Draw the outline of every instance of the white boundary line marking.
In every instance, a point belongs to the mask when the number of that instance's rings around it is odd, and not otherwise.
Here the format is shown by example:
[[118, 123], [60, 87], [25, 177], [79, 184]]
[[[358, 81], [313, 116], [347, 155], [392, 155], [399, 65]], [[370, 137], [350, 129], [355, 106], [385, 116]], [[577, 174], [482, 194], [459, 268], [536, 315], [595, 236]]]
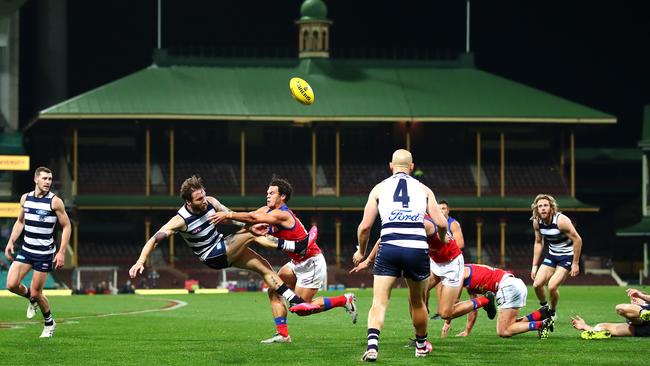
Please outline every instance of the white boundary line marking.
[[[133, 315], [156, 312], [176, 310], [189, 304], [184, 301], [173, 299], [147, 298], [150, 300], [162, 300], [173, 304], [172, 306], [168, 306], [161, 308], [139, 310], [123, 312], [119, 312], [102, 314], [79, 316], [64, 318], [60, 318], [60, 323], [58, 321], [57, 324], [65, 324], [70, 320], [76, 320], [94, 318], [101, 318], [113, 316]], [[25, 325], [41, 325], [42, 321], [25, 321], [21, 322], [0, 322], [3, 326], [7, 326], [4, 329], [9, 329], [24, 328]], [[1, 330], [4, 327], [0, 327]]]

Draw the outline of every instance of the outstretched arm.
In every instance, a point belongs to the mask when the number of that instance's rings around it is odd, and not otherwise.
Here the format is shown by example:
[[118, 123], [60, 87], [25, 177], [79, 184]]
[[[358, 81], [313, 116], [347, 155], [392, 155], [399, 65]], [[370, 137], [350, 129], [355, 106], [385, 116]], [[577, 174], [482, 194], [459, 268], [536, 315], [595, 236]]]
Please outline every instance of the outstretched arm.
[[372, 250], [366, 259], [358, 263], [349, 273], [359, 272], [369, 267], [371, 263], [373, 263], [376, 257], [380, 243], [381, 243], [381, 239], [378, 239], [375, 244]]
[[185, 222], [180, 216], [176, 215], [171, 219], [153, 236], [146, 242], [136, 263], [130, 268], [129, 273], [130, 277], [133, 278], [142, 273], [144, 269], [144, 265], [147, 259], [156, 247], [158, 243], [185, 227]]
[[370, 232], [378, 214], [378, 198], [380, 186], [378, 183], [370, 193], [366, 205], [365, 205], [363, 218], [358, 227], [357, 234], [358, 243], [357, 250], [353, 257], [353, 263], [356, 265], [360, 263], [364, 258], [370, 234]]

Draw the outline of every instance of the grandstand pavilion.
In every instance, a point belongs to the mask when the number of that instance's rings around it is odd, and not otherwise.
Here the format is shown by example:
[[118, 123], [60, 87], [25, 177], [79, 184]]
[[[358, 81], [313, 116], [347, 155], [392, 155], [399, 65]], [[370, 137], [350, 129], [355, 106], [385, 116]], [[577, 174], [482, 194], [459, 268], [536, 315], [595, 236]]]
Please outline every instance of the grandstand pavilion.
[[[530, 203], [539, 192], [555, 194], [562, 209], [578, 220], [587, 219], [600, 209], [576, 199], [576, 147], [580, 142], [580, 132], [598, 125], [616, 123], [616, 117], [478, 69], [471, 53], [436, 60], [368, 59], [330, 58], [329, 34], [333, 25], [321, 0], [305, 0], [297, 24], [298, 56], [292, 59], [229, 57], [168, 49], [156, 49], [151, 66], [43, 110], [31, 126], [57, 131], [54, 168], [58, 173], [58, 191], [70, 207], [74, 224], [72, 265], [117, 265], [126, 270], [135, 260], [147, 237], [182, 204], [178, 191], [181, 182], [195, 172], [204, 177], [208, 192], [234, 210], [252, 210], [264, 205], [264, 193], [272, 173], [285, 177], [294, 185], [295, 195], [289, 203], [306, 225], [310, 220], [319, 225], [321, 246], [331, 267], [330, 281], [355, 286], [368, 278], [346, 276], [356, 241], [356, 230], [369, 190], [388, 174], [387, 164], [394, 149], [407, 148], [413, 152], [417, 178], [432, 188], [438, 198], [449, 200], [452, 213], [462, 224], [466, 244], [475, 262], [529, 269], [534, 235], [529, 221]], [[181, 241], [172, 239], [151, 259], [165, 286], [181, 286], [183, 278], [199, 278], [205, 287], [215, 287], [214, 273], [201, 268]], [[288, 80], [295, 75], [306, 79], [315, 90], [316, 103], [308, 108], [297, 103], [288, 94]], [[261, 251], [276, 266], [284, 260], [275, 253]], [[65, 274], [59, 280], [68, 281]]]

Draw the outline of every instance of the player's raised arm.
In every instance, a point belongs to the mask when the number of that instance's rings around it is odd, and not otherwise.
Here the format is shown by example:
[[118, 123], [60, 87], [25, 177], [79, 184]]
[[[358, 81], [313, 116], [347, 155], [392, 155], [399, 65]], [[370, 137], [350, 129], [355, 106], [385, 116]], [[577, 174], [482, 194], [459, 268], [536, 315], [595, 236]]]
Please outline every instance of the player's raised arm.
[[353, 262], [356, 266], [363, 260], [369, 239], [370, 233], [378, 214], [378, 197], [381, 184], [377, 184], [370, 193], [366, 204], [364, 208], [364, 213], [363, 218], [358, 227], [357, 234], [358, 243], [357, 250], [353, 257]]
[[534, 247], [533, 258], [531, 270], [531, 279], [534, 280], [538, 269], [539, 263], [543, 250], [543, 241], [538, 222], [533, 219], [533, 226], [535, 238]]
[[268, 213], [268, 207], [265, 206], [255, 211], [245, 212], [221, 211], [209, 216], [209, 220], [214, 224], [220, 223], [225, 220], [234, 220], [246, 223], [265, 223], [271, 225], [283, 225], [292, 219], [292, 215], [285, 211], [274, 210]]
[[185, 221], [178, 215], [173, 216], [166, 224], [161, 227], [155, 235], [150, 238], [144, 246], [138, 259], [134, 265], [130, 268], [129, 273], [130, 277], [134, 278], [143, 272], [145, 262], [150, 254], [155, 249], [159, 242], [165, 239], [185, 227]]

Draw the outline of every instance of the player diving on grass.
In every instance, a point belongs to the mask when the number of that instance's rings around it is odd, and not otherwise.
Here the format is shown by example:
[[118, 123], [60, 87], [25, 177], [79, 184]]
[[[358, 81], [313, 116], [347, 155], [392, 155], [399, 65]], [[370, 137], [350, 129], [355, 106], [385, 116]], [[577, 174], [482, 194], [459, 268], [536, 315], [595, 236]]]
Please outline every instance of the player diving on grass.
[[283, 297], [293, 305], [304, 302], [302, 298], [294, 293], [278, 276], [267, 261], [249, 247], [256, 237], [265, 233], [266, 228], [240, 224], [246, 229], [231, 234], [219, 232], [220, 228], [212, 224], [208, 217], [216, 212], [225, 212], [229, 210], [215, 198], [206, 195], [201, 178], [197, 176], [192, 176], [184, 181], [181, 187], [181, 195], [185, 203], [178, 211], [176, 215], [160, 228], [157, 233], [146, 242], [137, 261], [129, 270], [130, 277], [134, 278], [143, 272], [145, 263], [148, 257], [162, 240], [178, 232], [200, 261], [209, 267], [215, 269], [223, 269], [231, 266], [252, 271], [258, 273], [273, 291]]
[[626, 292], [630, 300], [630, 304], [620, 304], [616, 305], [616, 313], [626, 319], [626, 323], [600, 323], [593, 326], [588, 325], [580, 316], [576, 315], [572, 317], [572, 326], [576, 329], [581, 331], [581, 339], [605, 339], [613, 337], [626, 337], [630, 336], [639, 337], [650, 337], [650, 295], [635, 289], [628, 289]]
[[[554, 324], [549, 307], [544, 306], [523, 317], [519, 317], [519, 310], [526, 305], [527, 295], [527, 288], [521, 279], [517, 278], [510, 272], [500, 269], [478, 264], [469, 264], [464, 267], [463, 284], [473, 299], [479, 294], [484, 294], [490, 292], [496, 294], [496, 302], [498, 309], [496, 331], [500, 337], [509, 337], [530, 331], [537, 331], [540, 338], [547, 338], [550, 332], [554, 331]], [[476, 311], [468, 312], [466, 328], [456, 336], [469, 336], [478, 315]], [[442, 330], [445, 337], [451, 325], [451, 320], [446, 320]]]
[[[356, 324], [357, 314], [354, 294], [348, 293], [338, 296], [313, 299], [318, 291], [324, 284], [327, 278], [327, 265], [321, 250], [316, 242], [318, 230], [316, 226], [312, 227], [308, 233], [303, 224], [287, 205], [291, 197], [293, 190], [289, 182], [284, 179], [273, 177], [268, 185], [266, 206], [262, 206], [258, 210], [250, 212], [216, 212], [208, 217], [214, 225], [229, 219], [251, 224], [264, 224], [268, 229], [269, 236], [255, 240], [260, 244], [271, 247], [286, 248], [285, 253], [292, 259], [277, 272], [283, 282], [306, 302], [292, 305], [289, 310], [301, 316], [322, 312], [338, 307], [342, 307], [352, 316], [352, 322]], [[275, 290], [268, 291], [276, 327], [276, 333], [273, 337], [263, 340], [262, 343], [284, 343], [291, 342], [287, 324], [287, 309], [284, 302]], [[265, 243], [273, 241], [270, 245]]]

